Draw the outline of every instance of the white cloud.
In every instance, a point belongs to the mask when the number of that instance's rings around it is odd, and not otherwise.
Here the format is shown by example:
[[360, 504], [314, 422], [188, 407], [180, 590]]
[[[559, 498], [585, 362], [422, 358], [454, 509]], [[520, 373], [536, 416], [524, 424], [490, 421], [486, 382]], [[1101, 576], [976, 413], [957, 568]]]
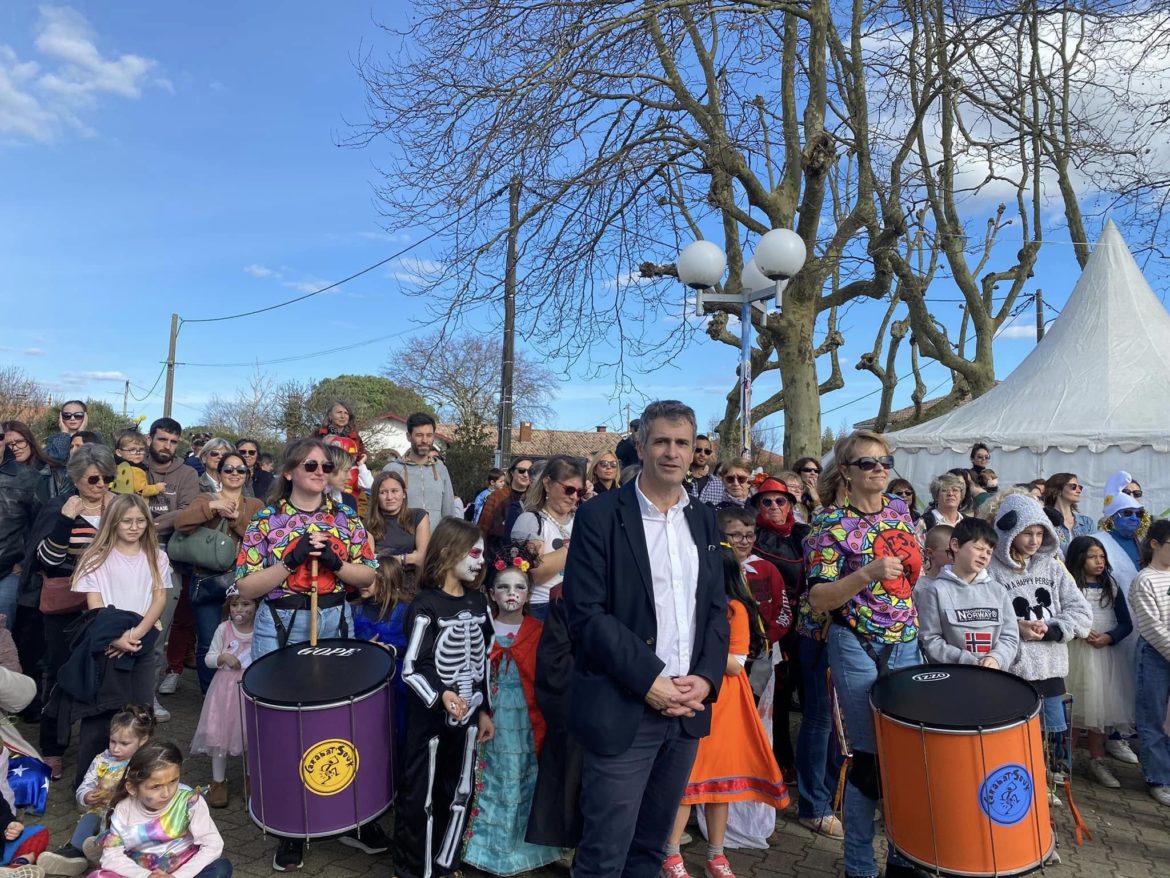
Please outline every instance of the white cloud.
[[285, 281], [284, 286], [298, 291], [304, 293], [312, 293], [322, 289], [331, 285], [334, 282], [327, 280], [323, 280], [310, 278], [308, 280], [296, 282], [290, 281]]
[[996, 340], [1006, 339], [1015, 340], [1035, 340], [1036, 334], [1034, 317], [1029, 314], [1021, 314], [1004, 323], [995, 336]]
[[435, 261], [413, 257], [405, 257], [397, 261], [396, 267], [391, 270], [391, 276], [402, 282], [420, 286], [424, 286], [432, 283], [439, 279], [445, 268], [443, 264]]
[[88, 381], [125, 381], [128, 377], [120, 371], [85, 371], [83, 372], [65, 372], [61, 373], [61, 378], [69, 382]]
[[271, 276], [277, 273], [273, 270], [262, 265], [253, 263], [244, 267], [244, 272], [254, 277], [261, 278]]
[[639, 272], [635, 271], [621, 273], [615, 278], [605, 281], [603, 285], [607, 288], [625, 288], [631, 286], [642, 286], [652, 284], [656, 282], [658, 278], [650, 278], [642, 277]]
[[92, 133], [79, 116], [80, 111], [94, 108], [103, 96], [139, 99], [146, 84], [174, 92], [169, 80], [149, 77], [157, 64], [155, 60], [133, 54], [106, 56], [98, 48], [96, 35], [83, 15], [76, 10], [66, 7], [43, 6], [35, 29], [34, 46], [41, 56], [39, 60], [22, 60], [9, 45], [0, 45], [0, 134], [18, 141], [52, 142], [66, 129]]
[[41, 356], [46, 353], [42, 348], [32, 347], [23, 348], [7, 346], [0, 346], [0, 351], [21, 354], [27, 356]]
[[366, 231], [356, 233], [358, 237], [365, 240], [387, 243], [407, 243], [411, 241], [411, 237], [409, 233], [405, 232], [398, 232], [392, 233], [381, 231], [376, 232]]

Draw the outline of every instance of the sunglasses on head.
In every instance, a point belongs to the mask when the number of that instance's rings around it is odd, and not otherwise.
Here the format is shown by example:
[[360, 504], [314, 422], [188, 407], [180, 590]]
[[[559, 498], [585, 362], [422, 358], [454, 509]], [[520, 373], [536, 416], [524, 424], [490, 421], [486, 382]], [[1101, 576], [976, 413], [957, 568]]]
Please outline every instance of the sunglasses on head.
[[247, 467], [242, 465], [236, 466], [232, 466], [225, 466], [220, 469], [221, 474], [228, 474], [247, 475], [248, 471]]
[[888, 471], [892, 469], [894, 465], [894, 457], [891, 455], [884, 455], [879, 457], [862, 457], [847, 463], [848, 466], [855, 466], [862, 470], [867, 472], [872, 471], [880, 465], [884, 469]]
[[335, 468], [334, 464], [330, 461], [305, 460], [300, 464], [307, 473], [315, 473], [319, 466], [323, 473], [328, 474], [333, 472]]
[[66, 420], [82, 420], [85, 416], [85, 412], [63, 412], [61, 417]]
[[106, 485], [111, 484], [115, 481], [115, 477], [108, 477], [101, 475], [89, 475], [85, 480], [88, 485], [95, 486], [104, 482]]
[[1143, 490], [1140, 489], [1132, 491], [1123, 488], [1123, 493], [1134, 498], [1143, 498]]
[[557, 482], [567, 496], [572, 497], [584, 493], [584, 488], [573, 485]]
[[805, 474], [818, 474], [822, 471], [818, 468], [814, 467], [804, 467], [799, 470], [800, 473]]
[[763, 498], [760, 501], [761, 505], [766, 508], [777, 507], [783, 507], [789, 505], [789, 501], [786, 497], [780, 496], [773, 498], [769, 497]]
[[722, 477], [726, 480], [724, 481], [740, 485], [749, 483], [749, 477], [742, 475], [735, 475], [729, 474]]

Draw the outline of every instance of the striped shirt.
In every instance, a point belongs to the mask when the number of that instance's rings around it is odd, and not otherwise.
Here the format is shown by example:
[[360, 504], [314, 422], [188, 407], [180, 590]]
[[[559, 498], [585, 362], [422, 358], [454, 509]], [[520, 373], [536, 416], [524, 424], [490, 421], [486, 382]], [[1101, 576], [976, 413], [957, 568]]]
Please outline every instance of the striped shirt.
[[1147, 567], [1139, 572], [1130, 587], [1128, 601], [1134, 625], [1143, 639], [1156, 649], [1163, 657], [1170, 661], [1170, 571], [1162, 571]]
[[43, 568], [45, 575], [52, 577], [71, 577], [78, 560], [95, 537], [100, 523], [100, 515], [85, 516], [79, 515], [73, 518], [60, 514], [52, 530], [36, 547], [36, 556]]

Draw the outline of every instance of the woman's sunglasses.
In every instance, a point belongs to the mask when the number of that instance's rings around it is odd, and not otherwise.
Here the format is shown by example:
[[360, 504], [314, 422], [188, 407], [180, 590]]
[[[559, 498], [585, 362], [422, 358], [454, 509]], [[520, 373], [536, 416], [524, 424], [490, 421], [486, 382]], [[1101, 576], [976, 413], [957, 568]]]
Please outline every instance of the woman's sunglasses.
[[328, 474], [332, 473], [335, 468], [334, 464], [330, 461], [305, 460], [300, 464], [307, 473], [315, 473], [319, 466], [323, 473]]
[[723, 476], [724, 481], [730, 483], [740, 485], [747, 484], [750, 480], [748, 476], [727, 474], [727, 475]]
[[220, 469], [220, 473], [226, 475], [232, 474], [241, 475], [247, 475], [249, 469], [245, 466], [242, 465], [238, 466], [225, 466]]
[[573, 485], [557, 482], [561, 487], [565, 494], [570, 497], [576, 496], [579, 494], [584, 495], [584, 488]]
[[115, 481], [115, 477], [108, 477], [100, 475], [91, 475], [85, 478], [86, 483], [92, 486], [95, 486], [103, 482], [108, 485], [113, 483]]
[[892, 470], [894, 466], [894, 457], [891, 455], [885, 455], [878, 457], [862, 457], [846, 464], [847, 465], [856, 466], [863, 471], [869, 472], [875, 470], [879, 465], [886, 470]]
[[910, 498], [914, 496], [914, 492], [910, 490], [894, 491], [893, 493], [897, 496], [904, 498]]
[[1143, 497], [1143, 490], [1140, 489], [1132, 491], [1126, 489], [1122, 491], [1122, 493], [1135, 498], [1139, 499]]
[[60, 416], [65, 420], [82, 420], [86, 417], [84, 412], [65, 412]]
[[814, 467], [804, 467], [799, 470], [800, 473], [805, 474], [818, 474], [822, 471], [818, 468]]

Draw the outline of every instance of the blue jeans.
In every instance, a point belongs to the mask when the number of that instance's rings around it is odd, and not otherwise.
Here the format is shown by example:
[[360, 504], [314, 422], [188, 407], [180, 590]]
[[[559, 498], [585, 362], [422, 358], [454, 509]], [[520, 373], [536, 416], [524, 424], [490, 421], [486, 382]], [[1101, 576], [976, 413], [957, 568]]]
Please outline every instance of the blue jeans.
[[[869, 700], [870, 690], [877, 678], [877, 667], [851, 630], [836, 624], [829, 627], [828, 648], [833, 682], [844, 718], [853, 754], [876, 754], [876, 739], [872, 710]], [[844, 807], [844, 867], [847, 876], [876, 876], [878, 872], [873, 846], [877, 800], [866, 795], [856, 786], [851, 778], [846, 784]], [[921, 664], [917, 640], [908, 643], [896, 644], [889, 655], [888, 666], [891, 670]], [[901, 864], [907, 862], [891, 849], [886, 862]], [[880, 654], [885, 647], [873, 642], [872, 647]]]
[[[252, 659], [257, 659], [280, 648], [277, 632], [270, 609], [262, 599], [256, 614], [252, 642]], [[353, 624], [351, 609], [347, 602], [339, 606], [318, 610], [318, 637], [322, 639], [340, 637], [342, 615], [344, 612], [345, 626], [348, 636], [352, 636]], [[287, 640], [288, 644], [308, 642], [310, 632], [310, 613], [308, 609], [298, 610], [275, 610], [286, 630], [291, 626]]]
[[101, 828], [101, 818], [99, 814], [87, 812], [81, 816], [71, 837], [69, 844], [80, 851], [85, 841], [89, 838], [97, 835]]
[[627, 751], [614, 756], [601, 756], [585, 750], [582, 772], [581, 805], [584, 826], [573, 869], [573, 878], [657, 878], [664, 856], [664, 852], [697, 751], [698, 739], [684, 735], [679, 719], [664, 717], [647, 708], [643, 714], [633, 741]]
[[[214, 635], [222, 619], [223, 605], [215, 602], [195, 602], [196, 581], [193, 577], [188, 589], [196, 630], [196, 671], [202, 694], [206, 693], [216, 670], [208, 667], [204, 661]], [[257, 617], [263, 605], [257, 610]]]
[[232, 878], [233, 872], [233, 867], [231, 863], [228, 859], [221, 857], [202, 869], [194, 878]]
[[826, 676], [829, 660], [827, 645], [808, 637], [799, 636], [798, 645], [804, 694], [803, 711], [796, 752], [796, 766], [799, 795], [797, 812], [801, 818], [819, 818], [832, 813], [832, 800], [836, 787], [839, 760], [834, 752], [831, 708]]
[[1140, 746], [1140, 761], [1147, 784], [1154, 786], [1170, 786], [1170, 740], [1164, 729], [1170, 697], [1170, 662], [1152, 646], [1143, 639], [1139, 639], [1136, 651], [1136, 722]]
[[14, 624], [18, 601], [20, 574], [13, 572], [0, 579], [0, 611], [5, 617], [4, 627], [11, 632]]

